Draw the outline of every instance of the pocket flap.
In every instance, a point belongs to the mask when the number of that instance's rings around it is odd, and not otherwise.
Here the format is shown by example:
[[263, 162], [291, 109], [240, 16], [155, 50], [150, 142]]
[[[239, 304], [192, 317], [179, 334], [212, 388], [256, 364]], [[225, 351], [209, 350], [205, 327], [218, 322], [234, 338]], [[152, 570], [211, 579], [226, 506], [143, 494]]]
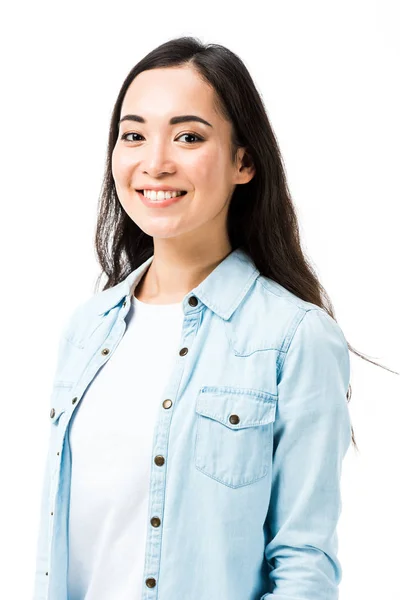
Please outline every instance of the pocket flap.
[[71, 391], [73, 386], [73, 382], [56, 382], [53, 386], [50, 401], [51, 408], [50, 409], [50, 420], [53, 424], [57, 424], [60, 417], [66, 410], [70, 402]]
[[[246, 388], [235, 388], [227, 386], [203, 386], [199, 391], [196, 401], [196, 405], [195, 409], [198, 414], [218, 421], [231, 429], [239, 429], [269, 424], [275, 420], [276, 407], [277, 397], [264, 391]], [[229, 420], [232, 415], [236, 415], [235, 419]]]

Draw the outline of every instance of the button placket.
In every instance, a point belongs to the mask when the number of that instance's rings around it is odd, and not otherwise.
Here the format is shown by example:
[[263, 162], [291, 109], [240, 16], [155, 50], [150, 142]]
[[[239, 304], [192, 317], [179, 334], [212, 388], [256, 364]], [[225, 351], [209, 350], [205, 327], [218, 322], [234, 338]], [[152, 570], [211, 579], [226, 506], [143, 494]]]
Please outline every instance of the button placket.
[[[154, 458], [154, 463], [158, 466], [162, 467], [165, 463], [165, 457], [162, 455], [156, 455]], [[154, 588], [156, 585], [156, 578], [150, 577], [145, 580], [145, 583], [148, 588]], [[160, 527], [161, 521], [159, 517], [153, 516], [150, 521], [151, 525], [156, 528]], [[167, 410], [171, 408], [174, 402], [170, 399], [165, 399], [162, 404], [163, 408]], [[198, 306], [198, 301], [195, 296], [191, 296], [188, 301], [189, 306]], [[186, 356], [190, 350], [187, 347], [184, 347], [179, 350], [179, 356]]]

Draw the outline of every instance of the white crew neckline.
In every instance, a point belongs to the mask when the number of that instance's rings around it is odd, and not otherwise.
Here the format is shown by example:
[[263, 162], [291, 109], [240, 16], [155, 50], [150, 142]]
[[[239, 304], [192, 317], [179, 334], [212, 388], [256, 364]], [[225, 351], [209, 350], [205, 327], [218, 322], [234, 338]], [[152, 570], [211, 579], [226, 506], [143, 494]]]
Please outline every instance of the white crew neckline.
[[144, 302], [140, 300], [134, 295], [133, 296], [133, 303], [139, 306], [148, 307], [151, 309], [156, 308], [160, 309], [165, 308], [181, 306], [182, 302], [171, 303], [165, 304], [157, 304]]

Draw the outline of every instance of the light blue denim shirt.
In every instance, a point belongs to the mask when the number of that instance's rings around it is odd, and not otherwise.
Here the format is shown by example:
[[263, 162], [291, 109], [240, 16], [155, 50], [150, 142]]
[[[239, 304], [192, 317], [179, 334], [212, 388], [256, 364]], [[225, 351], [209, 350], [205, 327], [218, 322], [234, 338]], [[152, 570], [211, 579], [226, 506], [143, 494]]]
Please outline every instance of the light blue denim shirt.
[[[184, 318], [176, 359], [159, 406], [154, 435], [142, 600], [337, 600], [342, 571], [338, 558], [337, 524], [341, 511], [340, 483], [343, 459], [351, 442], [351, 423], [346, 396], [350, 375], [349, 351], [343, 334], [337, 323], [320, 307], [302, 300], [272, 280], [261, 275], [249, 257], [239, 248], [230, 253], [198, 286], [187, 293], [182, 302]], [[109, 360], [124, 334], [133, 290], [153, 259], [153, 255], [116, 286], [95, 294], [74, 309], [60, 338], [56, 370], [49, 405], [49, 442], [42, 496], [33, 600], [67, 600], [69, 490], [71, 475], [71, 455], [68, 432], [71, 418], [100, 367]], [[172, 400], [172, 406], [162, 405], [165, 398]]]

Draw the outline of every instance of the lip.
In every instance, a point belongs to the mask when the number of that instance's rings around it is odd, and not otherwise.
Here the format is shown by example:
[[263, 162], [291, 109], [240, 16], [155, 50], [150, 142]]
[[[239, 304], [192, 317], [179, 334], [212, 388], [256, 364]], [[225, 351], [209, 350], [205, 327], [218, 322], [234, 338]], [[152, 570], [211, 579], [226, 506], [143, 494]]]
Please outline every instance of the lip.
[[[178, 202], [187, 196], [188, 192], [185, 194], [172, 198], [163, 200], [155, 201], [150, 200], [150, 199], [145, 197], [141, 191], [136, 191], [142, 201], [147, 207], [152, 208], [160, 208], [167, 207]], [[166, 192], [169, 190], [164, 188]]]

